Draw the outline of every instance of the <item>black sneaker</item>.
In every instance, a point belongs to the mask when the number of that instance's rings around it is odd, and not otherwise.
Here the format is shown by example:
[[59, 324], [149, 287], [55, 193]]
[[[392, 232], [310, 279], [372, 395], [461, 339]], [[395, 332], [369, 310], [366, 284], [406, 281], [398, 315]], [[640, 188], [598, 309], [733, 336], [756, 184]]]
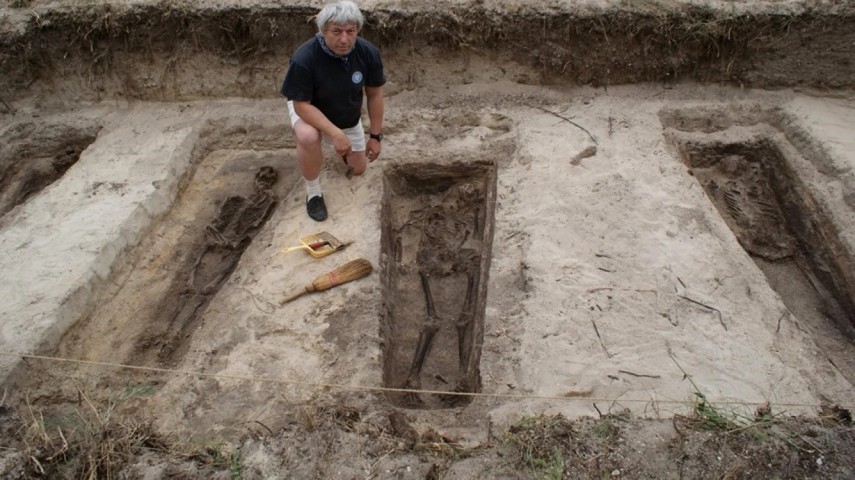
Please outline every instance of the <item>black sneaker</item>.
[[308, 199], [306, 204], [309, 217], [316, 221], [324, 221], [327, 217], [327, 211], [323, 197], [324, 196], [315, 196], [309, 199]]

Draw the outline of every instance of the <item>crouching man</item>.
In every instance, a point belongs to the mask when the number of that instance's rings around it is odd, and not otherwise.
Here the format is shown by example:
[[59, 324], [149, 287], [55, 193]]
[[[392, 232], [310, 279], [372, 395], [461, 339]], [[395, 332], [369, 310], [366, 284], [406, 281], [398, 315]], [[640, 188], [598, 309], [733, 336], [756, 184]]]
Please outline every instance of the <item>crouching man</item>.
[[[297, 155], [307, 192], [307, 214], [316, 221], [324, 221], [328, 216], [319, 177], [324, 160], [322, 142], [332, 146], [354, 174], [361, 175], [369, 164], [379, 157], [381, 150], [384, 104], [382, 89], [385, 78], [379, 49], [358, 35], [363, 26], [364, 18], [358, 7], [351, 0], [326, 5], [315, 17], [319, 32], [296, 50], [291, 59], [281, 90], [282, 95], [287, 98], [290, 117], [296, 140]], [[367, 111], [370, 125], [368, 141], [361, 120], [363, 93], [367, 101]]]

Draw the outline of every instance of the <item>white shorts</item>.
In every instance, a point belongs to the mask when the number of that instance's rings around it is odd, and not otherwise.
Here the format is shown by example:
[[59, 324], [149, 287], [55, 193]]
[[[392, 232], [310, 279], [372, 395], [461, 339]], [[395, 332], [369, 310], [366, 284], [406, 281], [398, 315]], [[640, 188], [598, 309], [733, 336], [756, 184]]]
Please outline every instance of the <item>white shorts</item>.
[[[353, 152], [364, 152], [366, 149], [366, 143], [364, 130], [360, 119], [356, 125], [342, 130], [350, 140]], [[287, 101], [292, 128], [301, 119], [296, 112], [293, 105], [293, 101]], [[323, 141], [325, 145], [332, 146], [331, 140], [325, 135], [323, 135]]]

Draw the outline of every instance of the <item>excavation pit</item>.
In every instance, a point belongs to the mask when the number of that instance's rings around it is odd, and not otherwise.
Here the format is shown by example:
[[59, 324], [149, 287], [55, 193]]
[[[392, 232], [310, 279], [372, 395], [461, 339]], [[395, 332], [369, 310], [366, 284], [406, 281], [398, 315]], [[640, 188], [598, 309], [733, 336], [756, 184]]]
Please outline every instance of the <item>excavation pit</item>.
[[[854, 397], [855, 347], [823, 313], [830, 310], [807, 277], [786, 277], [812, 248], [791, 226], [742, 241], [767, 258], [747, 253], [699, 183], [705, 156], [723, 164], [740, 164], [727, 155], [792, 164], [795, 181], [771, 166], [769, 191], [803, 185], [827, 220], [801, 230], [836, 228], [841, 247], [855, 245], [855, 142], [853, 138], [855, 7], [852, 2], [699, 0], [638, 2], [358, 1], [367, 19], [360, 35], [380, 48], [385, 69], [382, 153], [361, 175], [348, 176], [341, 158], [328, 149], [320, 178], [330, 217], [320, 224], [308, 218], [293, 134], [279, 89], [294, 50], [312, 37], [319, 0], [294, 4], [256, 0], [209, 2], [15, 0], [0, 9], [0, 138], [16, 125], [63, 126], [97, 136], [61, 178], [5, 213], [0, 230], [0, 369], [12, 358], [18, 368], [0, 389], [0, 476], [164, 478], [268, 477], [375, 478], [539, 478], [553, 474], [598, 478], [753, 477], [852, 478], [852, 426], [843, 424]], [[281, 300], [316, 277], [359, 257], [375, 266], [371, 275], [280, 305]], [[155, 441], [122, 450], [121, 459], [85, 448], [141, 423], [152, 427]], [[699, 397], [720, 413], [734, 412], [749, 422], [716, 433], [692, 428]], [[349, 246], [325, 257], [280, 252], [317, 231], [328, 231]], [[461, 231], [443, 198], [467, 195], [468, 184], [476, 200], [451, 211], [480, 233], [453, 249]], [[785, 445], [755, 438], [784, 427], [795, 415], [805, 415]], [[256, 187], [256, 176], [270, 166], [279, 176], [268, 197]], [[803, 212], [784, 203], [759, 208], [800, 219]], [[171, 452], [148, 448], [165, 438], [179, 440]], [[536, 445], [544, 456], [521, 455], [514, 446]], [[89, 459], [117, 460], [88, 472]], [[690, 167], [679, 150], [696, 145]], [[421, 336], [425, 362], [414, 369]]]
[[290, 151], [281, 144], [264, 144], [270, 137], [269, 131], [227, 119], [232, 128], [207, 126], [192, 153], [194, 167], [183, 190], [168, 214], [159, 220], [156, 228], [131, 255], [135, 266], [128, 272], [122, 289], [111, 293], [110, 301], [102, 304], [68, 336], [63, 345], [80, 346], [80, 339], [125, 323], [122, 338], [113, 338], [111, 342], [116, 356], [138, 365], [165, 366], [178, 364], [191, 343], [194, 332], [199, 328], [208, 306], [228, 280], [244, 253], [281, 203], [281, 199], [293, 186], [299, 174], [290, 158]]
[[[474, 162], [469, 164], [437, 165], [409, 164], [388, 170], [384, 177], [384, 198], [382, 206], [382, 276], [385, 304], [381, 324], [381, 335], [384, 340], [384, 387], [440, 392], [473, 393], [481, 391], [480, 362], [483, 339], [486, 290], [491, 255], [495, 201], [496, 167], [492, 163]], [[472, 398], [461, 395], [411, 393], [389, 395], [394, 404], [410, 408], [447, 408], [469, 404]]]
[[[792, 314], [799, 311], [799, 317], [812, 314], [832, 319], [849, 338], [855, 338], [855, 290], [852, 273], [855, 269], [851, 248], [844, 240], [831, 212], [814, 195], [804, 178], [810, 174], [799, 171], [798, 165], [812, 165], [817, 162], [805, 161], [801, 154], [779, 133], [764, 134], [756, 132], [741, 141], [729, 142], [697, 135], [692, 139], [676, 140], [682, 159], [704, 190], [741, 245], [762, 271], [769, 276], [770, 283], [779, 293]], [[793, 295], [793, 285], [800, 285], [801, 295]], [[782, 276], [787, 280], [775, 280]]]
[[[150, 222], [134, 245], [123, 250], [113, 259], [106, 284], [95, 278], [88, 296], [73, 304], [70, 313], [79, 317], [58, 342], [52, 349], [60, 355], [79, 358], [87, 355], [154, 368], [173, 366], [180, 363], [202, 321], [209, 305], [227, 282], [246, 251], [294, 185], [299, 176], [282, 130], [268, 125], [250, 124], [226, 117], [200, 121], [197, 136], [184, 132], [192, 147], [178, 151], [171, 169], [179, 171], [185, 166], [184, 174], [172, 179], [180, 188], [166, 210]], [[63, 368], [42, 370], [40, 365], [23, 367], [12, 376], [21, 379], [21, 389], [38, 377], [55, 378], [69, 373]], [[120, 199], [135, 189], [133, 183], [94, 181], [92, 188], [97, 192], [101, 184], [114, 186], [109, 192]], [[70, 394], [56, 382], [52, 382], [51, 402], [60, 402]], [[118, 201], [93, 195], [83, 198], [88, 202], [109, 204]], [[92, 153], [96, 158], [104, 153], [96, 145]], [[115, 132], [106, 132], [105, 143], [109, 144]]]
[[11, 126], [0, 134], [0, 217], [5, 214], [58, 179], [79, 160], [81, 154], [95, 139], [101, 127], [93, 122], [82, 125], [48, 124], [41, 122], [22, 122]]

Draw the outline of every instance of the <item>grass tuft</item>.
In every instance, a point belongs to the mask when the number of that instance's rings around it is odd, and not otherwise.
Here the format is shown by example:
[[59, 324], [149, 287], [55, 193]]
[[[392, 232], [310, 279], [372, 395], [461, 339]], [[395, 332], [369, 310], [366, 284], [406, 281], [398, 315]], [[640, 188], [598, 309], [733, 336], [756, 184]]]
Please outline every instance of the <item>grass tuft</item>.
[[563, 477], [565, 470], [565, 460], [562, 452], [567, 450], [567, 444], [572, 437], [573, 432], [571, 424], [561, 415], [549, 416], [524, 417], [520, 422], [513, 426], [502, 437], [504, 447], [514, 453], [514, 459], [516, 463], [530, 470], [532, 474], [539, 478], [558, 479]]
[[129, 463], [134, 456], [146, 449], [166, 451], [169, 446], [154, 434], [150, 424], [121, 418], [116, 413], [117, 407], [130, 398], [148, 390], [146, 386], [132, 386], [107, 400], [105, 404], [92, 401], [84, 391], [78, 389], [78, 404], [72, 411], [63, 411], [45, 416], [45, 412], [34, 408], [27, 400], [25, 426], [23, 442], [25, 454], [29, 461], [28, 468], [30, 474], [55, 478], [116, 478], [121, 468]]

